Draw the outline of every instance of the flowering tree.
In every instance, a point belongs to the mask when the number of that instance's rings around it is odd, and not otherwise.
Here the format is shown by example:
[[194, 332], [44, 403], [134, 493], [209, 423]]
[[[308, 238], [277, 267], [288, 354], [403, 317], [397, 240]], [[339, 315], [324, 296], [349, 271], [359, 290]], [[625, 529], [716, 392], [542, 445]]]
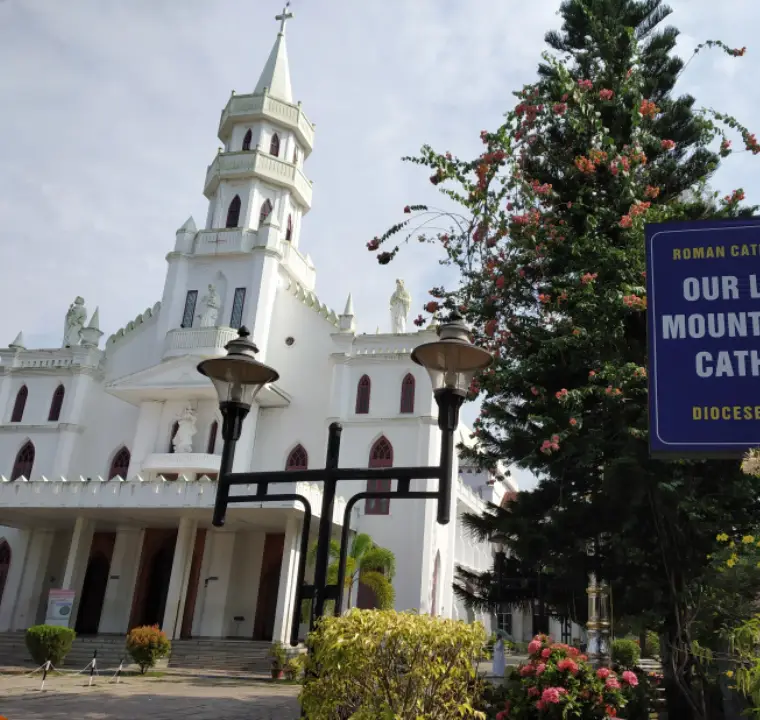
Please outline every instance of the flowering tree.
[[[618, 614], [657, 613], [669, 652], [665, 659], [673, 717], [705, 717], [706, 709], [695, 686], [690, 634], [692, 589], [704, 570], [718, 530], [730, 519], [736, 527], [749, 524], [758, 502], [751, 480], [731, 461], [665, 463], [651, 460], [648, 451], [644, 222], [751, 214], [740, 189], [721, 197], [709, 192], [707, 181], [738, 140], [746, 152], [760, 154], [757, 138], [733, 118], [695, 107], [694, 98], [671, 94], [685, 63], [671, 55], [678, 31], [658, 28], [670, 11], [658, 0], [565, 0], [561, 7], [563, 31], [546, 36], [554, 54], [544, 53], [538, 81], [516, 93], [517, 103], [497, 129], [482, 132], [483, 153], [471, 161], [425, 147], [411, 162], [431, 169], [430, 180], [456, 208], [441, 210], [413, 204], [403, 208], [407, 218], [367, 244], [382, 265], [393, 260], [403, 241], [414, 239], [441, 246], [445, 262], [459, 269], [459, 286], [432, 288], [427, 313], [458, 308], [472, 324], [477, 340], [492, 351], [497, 362], [471, 386], [471, 396], [483, 395], [482, 412], [473, 429], [480, 442], [471, 452], [476, 462], [493, 467], [502, 459], [534, 471], [542, 480], [534, 493], [521, 493], [506, 509], [492, 508], [482, 517], [467, 517], [468, 525], [481, 536], [502, 535], [528, 578], [540, 571], [577, 592], [592, 569], [611, 583]], [[462, 574], [462, 591], [473, 602], [491, 602], [493, 577]], [[696, 48], [695, 55], [709, 47], [739, 58], [746, 52], [712, 40]]]

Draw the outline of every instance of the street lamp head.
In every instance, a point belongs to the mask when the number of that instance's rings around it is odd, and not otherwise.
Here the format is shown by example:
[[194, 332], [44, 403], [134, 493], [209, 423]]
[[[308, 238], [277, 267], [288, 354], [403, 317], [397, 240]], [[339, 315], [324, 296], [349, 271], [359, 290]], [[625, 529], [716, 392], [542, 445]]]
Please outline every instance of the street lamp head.
[[226, 345], [227, 355], [202, 361], [197, 367], [198, 371], [209, 378], [215, 386], [221, 407], [231, 403], [249, 409], [257, 393], [267, 384], [277, 380], [280, 376], [274, 369], [256, 360], [255, 356], [258, 352], [256, 345], [249, 339], [250, 333], [247, 328], [241, 327], [238, 332], [238, 336]]
[[493, 364], [493, 357], [489, 352], [472, 344], [471, 334], [461, 315], [455, 311], [446, 322], [438, 327], [439, 340], [419, 346], [412, 352], [411, 357], [414, 362], [424, 367], [430, 376], [434, 392], [448, 390], [463, 396], [467, 394], [472, 380], [477, 373]]

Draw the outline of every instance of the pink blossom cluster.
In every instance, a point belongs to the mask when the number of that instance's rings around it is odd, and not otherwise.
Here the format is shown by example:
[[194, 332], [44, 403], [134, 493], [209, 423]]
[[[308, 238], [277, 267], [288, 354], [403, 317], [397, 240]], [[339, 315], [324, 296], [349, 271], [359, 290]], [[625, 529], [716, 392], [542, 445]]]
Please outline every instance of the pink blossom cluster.
[[600, 99], [604, 101], [609, 101], [613, 99], [614, 95], [614, 91], [610, 89], [602, 89], [599, 93]]
[[632, 309], [644, 310], [647, 306], [647, 300], [635, 294], [631, 294], [623, 297], [623, 304]]
[[556, 398], [561, 401], [567, 399], [568, 395], [568, 391], [565, 387], [555, 394]]
[[559, 435], [553, 435], [550, 440], [544, 440], [540, 448], [541, 452], [548, 455], [560, 449], [559, 442]]
[[586, 79], [582, 79], [578, 81], [578, 86], [581, 90], [585, 91], [589, 91], [593, 89], [593, 81]]
[[581, 278], [581, 283], [584, 285], [594, 282], [598, 276], [597, 273], [585, 273]]

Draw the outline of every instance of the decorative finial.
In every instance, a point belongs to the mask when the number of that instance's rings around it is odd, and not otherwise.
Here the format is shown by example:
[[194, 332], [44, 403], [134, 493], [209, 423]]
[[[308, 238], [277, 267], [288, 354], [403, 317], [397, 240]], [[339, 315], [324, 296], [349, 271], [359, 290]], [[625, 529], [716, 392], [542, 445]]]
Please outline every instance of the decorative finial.
[[281, 24], [280, 29], [280, 34], [284, 35], [285, 29], [285, 25], [288, 19], [294, 18], [294, 14], [289, 10], [290, 4], [290, 0], [287, 1], [282, 13], [276, 16], [275, 19], [280, 21]]
[[246, 338], [250, 336], [250, 332], [247, 328], [246, 326], [241, 326], [238, 331], [238, 336], [242, 338]]
[[16, 350], [26, 350], [24, 342], [23, 333], [19, 332], [13, 342], [9, 344], [9, 348]]

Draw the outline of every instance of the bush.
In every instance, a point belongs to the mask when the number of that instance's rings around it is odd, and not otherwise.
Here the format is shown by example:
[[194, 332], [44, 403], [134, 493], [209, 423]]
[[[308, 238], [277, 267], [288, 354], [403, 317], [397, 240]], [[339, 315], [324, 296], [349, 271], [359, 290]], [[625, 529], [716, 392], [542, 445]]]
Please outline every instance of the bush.
[[632, 669], [637, 665], [640, 657], [640, 649], [638, 643], [632, 639], [623, 638], [614, 640], [611, 647], [611, 657], [613, 664], [620, 666], [626, 669]]
[[642, 656], [648, 658], [657, 658], [660, 654], [660, 642], [659, 635], [653, 631], [646, 631], [645, 646], [642, 650]]
[[284, 674], [287, 680], [295, 680], [300, 679], [304, 672], [307, 658], [307, 656], [303, 654], [299, 654], [286, 661], [284, 665]]
[[441, 720], [455, 718], [483, 718], [477, 709], [483, 685], [476, 675], [475, 668], [486, 642], [486, 632], [480, 623], [473, 624], [416, 614], [391, 611], [365, 611], [354, 609], [344, 616], [323, 618], [309, 638], [312, 653], [307, 668], [307, 674], [300, 698], [304, 713], [312, 720], [332, 720], [350, 718], [362, 720], [390, 717]]
[[587, 661], [587, 657], [571, 646], [554, 643], [547, 636], [539, 635], [528, 646], [530, 661], [509, 672], [506, 687], [494, 697], [498, 705], [491, 707], [491, 717], [530, 720], [547, 717], [556, 718], [582, 718], [586, 720], [617, 717], [638, 685], [638, 677], [632, 671], [624, 671], [620, 676], [605, 667], [595, 671]]
[[36, 665], [42, 665], [49, 660], [55, 668], [63, 663], [64, 659], [71, 649], [76, 634], [72, 628], [46, 625], [37, 625], [27, 628], [25, 635], [26, 646]]
[[139, 665], [140, 669], [143, 674], [149, 669], [155, 666], [157, 661], [168, 655], [171, 649], [171, 644], [165, 633], [156, 625], [133, 628], [127, 635], [126, 648], [135, 663]]

